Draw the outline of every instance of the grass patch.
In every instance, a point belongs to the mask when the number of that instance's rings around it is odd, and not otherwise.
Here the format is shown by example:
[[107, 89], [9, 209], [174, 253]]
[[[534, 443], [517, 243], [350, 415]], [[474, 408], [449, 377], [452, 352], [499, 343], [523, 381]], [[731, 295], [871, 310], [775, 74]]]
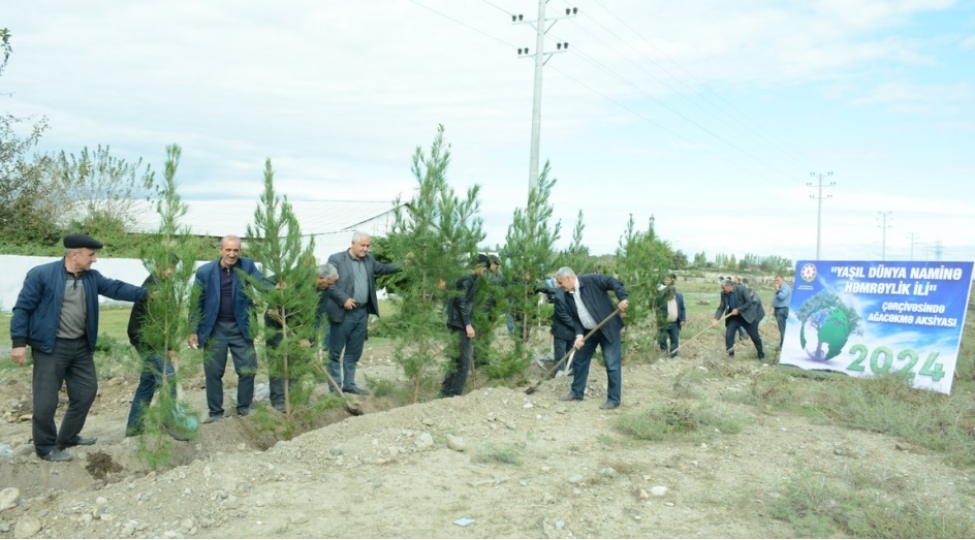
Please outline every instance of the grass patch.
[[522, 464], [521, 457], [522, 449], [514, 446], [497, 447], [493, 445], [488, 445], [478, 450], [472, 459], [476, 462], [481, 463], [498, 463], [517, 466]]
[[614, 426], [618, 431], [640, 440], [656, 441], [674, 438], [688, 438], [695, 441], [698, 437], [712, 435], [715, 429], [724, 434], [735, 434], [741, 432], [741, 422], [736, 418], [714, 411], [710, 405], [693, 403], [685, 401], [674, 401], [643, 412], [624, 415], [619, 418]]
[[975, 468], [975, 405], [970, 396], [960, 393], [950, 396], [911, 387], [910, 381], [902, 376], [892, 375], [870, 378], [832, 377], [816, 381], [791, 376], [778, 370], [763, 371], [755, 378], [750, 393], [743, 399], [754, 405], [774, 407], [830, 421], [846, 427], [890, 435], [943, 454], [947, 463], [958, 467]]
[[787, 484], [784, 495], [770, 504], [772, 517], [792, 524], [798, 537], [822, 538], [840, 536], [858, 538], [971, 538], [975, 533], [975, 523], [969, 513], [956, 510], [946, 510], [942, 501], [919, 495], [925, 490], [920, 486], [909, 486], [912, 497], [905, 500], [890, 496], [884, 486], [873, 489], [861, 489], [808, 472], [801, 472]]

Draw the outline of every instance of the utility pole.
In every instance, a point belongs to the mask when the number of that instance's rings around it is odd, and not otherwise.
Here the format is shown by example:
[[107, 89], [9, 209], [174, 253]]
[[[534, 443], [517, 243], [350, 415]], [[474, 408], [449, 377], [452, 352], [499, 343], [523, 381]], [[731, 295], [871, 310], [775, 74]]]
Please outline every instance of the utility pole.
[[916, 233], [912, 231], [909, 235], [910, 239], [910, 260], [914, 261], [914, 248], [916, 237]]
[[886, 230], [891, 227], [887, 225], [887, 218], [893, 213], [889, 211], [887, 212], [881, 212], [877, 211], [878, 215], [880, 215], [882, 224], [877, 226], [883, 229], [882, 242], [882, 260], [886, 260], [885, 258], [886, 236]]
[[[824, 185], [823, 180], [824, 176], [827, 177], [832, 176], [833, 172], [827, 172], [826, 174], [811, 172], [810, 175], [814, 178], [818, 178], [818, 195], [810, 195], [810, 198], [818, 200], [817, 238], [816, 259], [821, 260], [821, 234], [822, 212], [822, 202], [824, 198], [823, 192]], [[826, 187], [831, 187], [835, 186], [835, 182], [830, 181]], [[812, 187], [813, 183], [807, 183], [807, 186]], [[825, 198], [830, 198], [833, 196], [828, 194]]]
[[934, 258], [938, 261], [942, 260], [943, 254], [943, 245], [941, 240], [937, 240], [934, 245]]
[[[553, 54], [563, 53], [567, 52], [569, 44], [565, 42], [556, 44], [556, 51], [545, 52], [544, 47], [545, 34], [551, 29], [558, 20], [575, 16], [579, 9], [575, 7], [565, 9], [565, 15], [549, 18], [545, 15], [547, 0], [538, 0], [538, 12], [536, 21], [524, 20], [523, 15], [512, 15], [512, 24], [528, 24], [536, 29], [536, 42], [534, 55], [529, 55], [529, 48], [518, 48], [519, 58], [526, 58], [533, 57], [535, 62], [531, 144], [529, 186], [530, 190], [538, 187], [541, 110], [542, 88], [542, 78], [543, 68]], [[552, 24], [547, 24], [550, 20]]]

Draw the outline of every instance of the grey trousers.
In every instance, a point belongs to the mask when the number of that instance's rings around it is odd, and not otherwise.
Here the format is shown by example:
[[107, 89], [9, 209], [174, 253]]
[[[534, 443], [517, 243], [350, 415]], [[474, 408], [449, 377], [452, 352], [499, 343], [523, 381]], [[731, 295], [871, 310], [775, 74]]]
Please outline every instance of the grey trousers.
[[[33, 405], [32, 434], [37, 456], [43, 456], [57, 449], [72, 445], [77, 440], [86, 421], [87, 415], [97, 395], [97, 375], [87, 336], [75, 339], [56, 339], [53, 351], [49, 354], [32, 348], [33, 366]], [[55, 417], [60, 389], [63, 383], [67, 385], [68, 403], [59, 431], [56, 426]]]

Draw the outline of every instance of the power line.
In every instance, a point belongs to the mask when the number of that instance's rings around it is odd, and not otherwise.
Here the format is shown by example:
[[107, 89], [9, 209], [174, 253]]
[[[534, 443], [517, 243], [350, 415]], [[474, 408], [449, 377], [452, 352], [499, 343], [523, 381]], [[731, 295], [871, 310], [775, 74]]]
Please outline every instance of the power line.
[[420, 3], [415, 0], [406, 0], [416, 5], [434, 13], [455, 23], [474, 31], [500, 43], [512, 48], [516, 47], [500, 39], [477, 28], [471, 26], [432, 8]]
[[483, 2], [505, 13], [510, 16], [514, 13], [508, 11], [493, 3], [488, 0], [480, 0]]
[[[730, 103], [706, 84], [705, 84], [679, 63], [654, 45], [651, 41], [646, 38], [624, 20], [611, 11], [603, 4], [598, 0], [592, 0], [606, 12], [617, 20], [632, 32], [642, 39], [651, 47], [699, 84], [745, 118], [750, 120], [760, 129], [767, 132], [769, 131], [764, 128]], [[767, 141], [773, 144], [777, 143], [783, 145], [787, 151], [790, 151], [807, 163], [811, 162], [807, 157], [797, 150], [794, 149], [784, 142], [765, 138]], [[655, 63], [640, 51], [634, 48], [634, 50], [643, 56], [649, 61], [658, 67], [689, 88], [691, 88], [661, 66]], [[623, 42], [627, 43], [617, 36], [613, 32], [605, 29]], [[735, 121], [741, 123], [739, 119]], [[729, 117], [735, 118], [729, 114]]]
[[882, 224], [877, 226], [882, 229], [882, 260], [886, 260], [885, 256], [886, 254], [886, 229], [893, 227], [887, 224], [888, 218], [893, 212], [889, 211], [885, 212], [878, 211], [877, 213], [880, 217]]

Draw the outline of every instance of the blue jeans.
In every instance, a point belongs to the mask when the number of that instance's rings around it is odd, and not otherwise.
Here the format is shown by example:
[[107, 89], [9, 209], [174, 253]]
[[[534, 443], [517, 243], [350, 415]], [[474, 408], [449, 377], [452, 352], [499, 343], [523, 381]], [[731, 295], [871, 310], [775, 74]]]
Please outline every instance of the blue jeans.
[[207, 402], [210, 417], [224, 416], [223, 404], [224, 398], [222, 381], [226, 367], [228, 349], [231, 354], [235, 370], [238, 376], [237, 403], [237, 413], [244, 413], [250, 408], [254, 393], [254, 380], [257, 367], [257, 362], [253, 341], [244, 337], [236, 321], [217, 321], [208, 344], [208, 355], [204, 365]]
[[[143, 411], [150, 403], [157, 389], [161, 388], [163, 383], [162, 373], [164, 361], [160, 355], [143, 351], [138, 351], [143, 360], [143, 370], [140, 376], [140, 380], [133, 399], [126, 427], [126, 433], [140, 433], [143, 429]], [[171, 362], [165, 362], [165, 369], [166, 379], [170, 381], [170, 388], [172, 397], [175, 403], [176, 396], [175, 373]]]
[[343, 391], [356, 388], [355, 377], [357, 363], [361, 356], [368, 331], [368, 312], [364, 307], [346, 311], [342, 322], [338, 323], [330, 322], [329, 363], [327, 368], [328, 372]]
[[784, 333], [786, 326], [787, 319], [789, 314], [789, 307], [775, 307], [774, 310], [774, 314], [778, 327], [780, 334], [780, 343], [779, 347], [781, 348], [783, 344], [784, 338]]
[[[53, 351], [49, 354], [32, 347], [33, 369], [32, 390], [33, 394], [32, 436], [37, 456], [44, 456], [55, 450], [69, 445], [76, 441], [85, 423], [87, 415], [97, 395], [98, 386], [95, 367], [87, 336], [75, 339], [56, 338]], [[54, 421], [62, 383], [67, 386], [68, 402], [59, 431]]]
[[658, 343], [662, 351], [668, 351], [668, 337], [669, 339], [669, 352], [671, 353], [671, 357], [676, 357], [677, 353], [672, 352], [679, 348], [679, 336], [681, 327], [679, 322], [672, 322], [659, 329]]
[[621, 387], [622, 383], [621, 370], [621, 343], [619, 339], [611, 341], [604, 335], [602, 331], [598, 331], [586, 341], [582, 347], [575, 354], [572, 366], [573, 381], [571, 387], [571, 396], [576, 399], [583, 399], [587, 383], [591, 360], [598, 344], [601, 348], [605, 362], [608, 381], [607, 396], [607, 401], [617, 405], [621, 405]]

